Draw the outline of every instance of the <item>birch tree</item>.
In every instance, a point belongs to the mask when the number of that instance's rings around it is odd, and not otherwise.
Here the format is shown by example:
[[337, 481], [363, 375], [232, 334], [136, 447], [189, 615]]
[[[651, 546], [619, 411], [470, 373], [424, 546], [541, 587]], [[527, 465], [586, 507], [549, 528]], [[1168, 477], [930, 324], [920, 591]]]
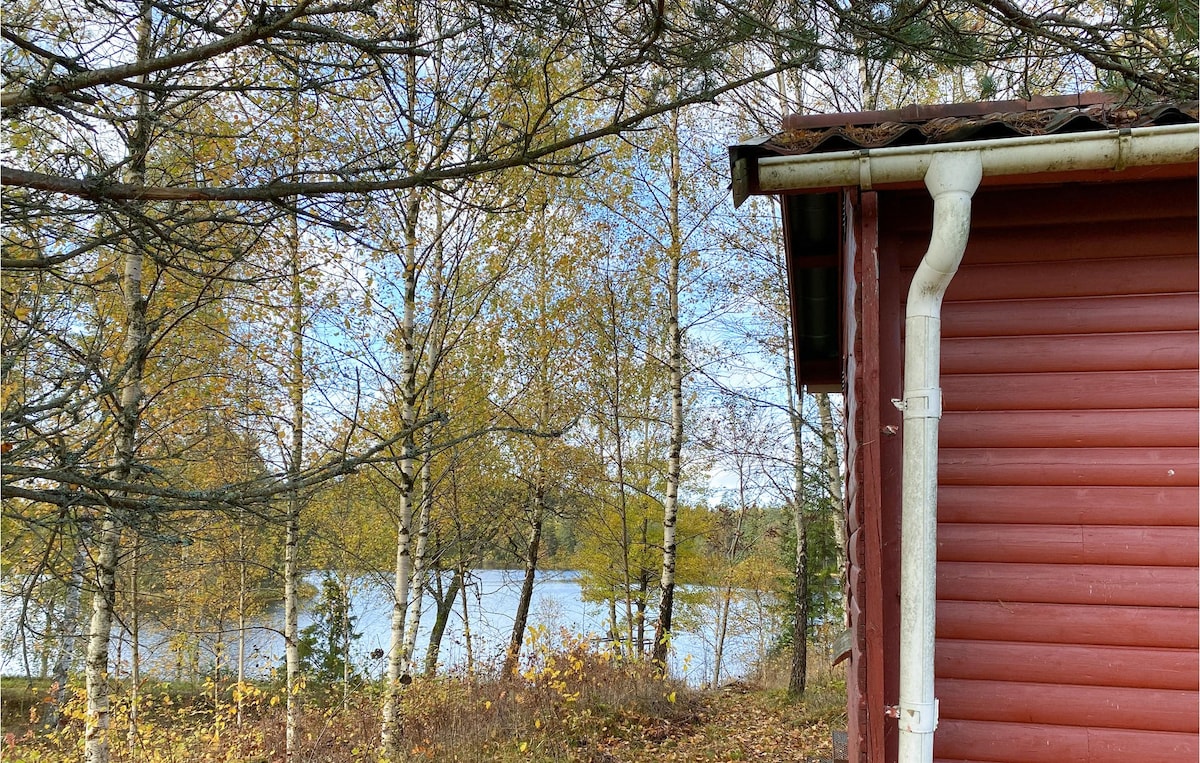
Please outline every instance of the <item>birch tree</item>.
[[[677, 522], [681, 487], [687, 477], [684, 472], [686, 420], [685, 387], [696, 359], [690, 356], [697, 344], [688, 338], [691, 324], [709, 320], [723, 309], [723, 300], [704, 270], [716, 263], [712, 241], [705, 232], [723, 199], [707, 184], [708, 158], [696, 145], [703, 132], [699, 120], [688, 117], [696, 112], [679, 109], [654, 121], [655, 130], [630, 141], [636, 150], [628, 155], [614, 155], [609, 161], [609, 192], [593, 196], [614, 222], [607, 235], [614, 247], [643, 253], [645, 276], [653, 280], [648, 304], [654, 310], [648, 322], [632, 331], [632, 340], [656, 368], [643, 419], [643, 446], [660, 449], [653, 455], [641, 458], [653, 476], [639, 489], [661, 507], [661, 519], [654, 518], [654, 536], [661, 532], [660, 558], [656, 562], [655, 621], [650, 657], [662, 671], [666, 668], [676, 585], [677, 551]], [[677, 87], [666, 79], [665, 88]]]
[[[120, 369], [120, 388], [115, 415], [114, 457], [113, 466], [117, 483], [133, 479], [137, 456], [137, 440], [143, 393], [143, 380], [151, 342], [143, 283], [147, 236], [135, 206], [132, 223], [133, 236], [123, 256], [123, 271], [121, 278], [124, 342], [118, 361]], [[84, 737], [84, 763], [108, 763], [110, 756], [108, 735], [111, 705], [108, 674], [109, 642], [113, 624], [117, 568], [123, 524], [123, 514], [110, 508], [101, 513], [97, 539], [95, 583], [86, 654], [87, 713]], [[151, 142], [151, 106], [149, 92], [143, 91], [137, 95], [132, 132], [127, 139], [128, 161], [127, 180], [134, 185], [144, 185]], [[136, 28], [136, 62], [143, 63], [151, 57], [151, 5], [147, 1], [141, 6]], [[141, 85], [147, 84], [143, 75]]]
[[528, 216], [517, 228], [516, 236], [523, 244], [518, 257], [521, 263], [496, 305], [503, 325], [504, 367], [498, 407], [503, 419], [532, 434], [507, 436], [501, 446], [507, 457], [509, 473], [521, 487], [523, 509], [519, 529], [523, 579], [501, 674], [506, 677], [515, 673], [528, 621], [536, 574], [539, 568], [543, 530], [553, 511], [561, 512], [574, 491], [568, 486], [580, 479], [577, 450], [566, 439], [583, 413], [582, 375], [585, 338], [580, 333], [584, 295], [581, 280], [585, 270], [579, 256], [582, 217], [567, 192], [568, 182], [549, 180], [528, 192], [524, 199]]
[[683, 177], [680, 153], [680, 134], [679, 111], [671, 112], [667, 130], [667, 140], [670, 159], [667, 174], [667, 210], [669, 243], [667, 247], [667, 310], [666, 320], [670, 405], [670, 427], [665, 495], [663, 505], [663, 554], [658, 613], [654, 639], [653, 660], [665, 674], [670, 643], [676, 578], [678, 500], [681, 474], [681, 454], [684, 433], [683, 386], [684, 377], [683, 336], [680, 321], [680, 272], [685, 242], [680, 218], [681, 192]]
[[284, 382], [290, 407], [290, 443], [285, 452], [289, 486], [286, 496], [284, 552], [284, 623], [286, 706], [285, 758], [293, 760], [298, 752], [301, 672], [298, 631], [300, 566], [300, 525], [303, 499], [299, 485], [303, 471], [305, 440], [305, 343], [304, 339], [305, 307], [301, 283], [300, 234], [295, 214], [288, 217], [285, 237], [289, 275], [288, 328], [287, 335], [289, 340], [287, 370]]
[[804, 424], [802, 409], [802, 395], [792, 360], [794, 336], [789, 323], [785, 322], [783, 329], [785, 340], [783, 345], [787, 407], [793, 465], [788, 500], [793, 517], [795, 540], [795, 564], [793, 572], [794, 585], [791, 624], [792, 657], [789, 676], [788, 693], [794, 697], [802, 696], [806, 687], [808, 667], [809, 591], [809, 568], [808, 551], [809, 539], [805, 490], [805, 458], [803, 438]]
[[589, 508], [581, 518], [583, 541], [574, 562], [583, 571], [584, 598], [609, 602], [610, 637], [628, 656], [640, 659], [646, 646], [644, 635], [651, 577], [657, 561], [652, 552], [662, 527], [651, 519], [662, 510], [654, 488], [661, 471], [662, 428], [657, 414], [663, 390], [661, 366], [648, 343], [660, 338], [655, 314], [644, 309], [651, 301], [653, 263], [612, 259], [594, 274], [586, 305], [587, 326], [594, 339], [587, 361], [587, 395], [592, 401], [580, 444], [593, 452], [597, 462], [587, 483]]
[[[418, 360], [415, 345], [415, 328], [417, 289], [417, 216], [420, 206], [420, 193], [412, 189], [405, 201], [403, 256], [403, 298], [397, 337], [400, 344], [398, 402], [401, 429], [405, 432], [399, 444], [397, 510], [398, 524], [390, 644], [388, 655], [381, 741], [382, 752], [389, 759], [399, 758], [400, 736], [398, 703], [403, 673], [408, 657], [404, 652], [404, 626], [411, 586], [412, 562], [411, 554], [412, 510], [415, 482], [416, 419], [418, 410], [417, 379]], [[415, 106], [415, 93], [411, 100]]]

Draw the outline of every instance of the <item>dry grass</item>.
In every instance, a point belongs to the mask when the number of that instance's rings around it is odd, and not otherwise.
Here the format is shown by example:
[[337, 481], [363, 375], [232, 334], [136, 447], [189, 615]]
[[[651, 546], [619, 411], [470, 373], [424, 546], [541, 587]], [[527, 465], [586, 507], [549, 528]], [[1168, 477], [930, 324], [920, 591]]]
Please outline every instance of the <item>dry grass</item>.
[[[498, 677], [456, 675], [415, 680], [402, 693], [403, 735], [407, 761], [526, 763], [614, 763], [668, 760], [803, 760], [822, 752], [831, 727], [844, 725], [844, 685], [831, 676], [816, 676], [802, 702], [790, 702], [783, 691], [740, 683], [717, 692], [700, 692], [660, 678], [645, 662], [625, 662], [573, 635], [535, 629], [518, 675]], [[272, 763], [284, 758], [284, 707], [278, 689], [245, 688], [243, 725], [238, 726], [230, 689], [202, 692], [186, 696], [165, 690], [144, 692], [140, 713], [140, 736], [134, 753], [127, 746], [128, 698], [118, 696], [111, 734], [114, 763], [136, 760], [140, 763]], [[336, 694], [309, 689], [301, 724], [299, 760], [315, 763], [345, 763], [377, 760], [381, 698], [378, 686], [353, 694], [348, 708], [342, 708]], [[38, 732], [36, 727], [5, 728], [4, 761], [38, 763], [79, 759], [82, 735], [81, 700], [75, 700], [65, 725], [55, 733]], [[36, 708], [36, 699], [24, 698], [22, 708]], [[321, 708], [324, 695], [336, 704]]]
[[[586, 752], [596, 737], [639, 726], [648, 719], [680, 717], [687, 714], [687, 691], [658, 677], [649, 664], [620, 662], [609, 652], [594, 649], [586, 639], [534, 629], [520, 675], [485, 678], [459, 675], [415, 680], [402, 694], [403, 733], [407, 758], [414, 761], [587, 761]], [[129, 697], [115, 694], [111, 738], [114, 763], [211, 763], [275, 761], [283, 758], [285, 730], [282, 698], [277, 688], [244, 687], [243, 722], [239, 727], [231, 688], [213, 694], [211, 688], [181, 698], [178, 692], [143, 691], [139, 706], [139, 737], [133, 750], [127, 744]], [[299, 738], [299, 760], [326, 763], [374, 760], [380, 729], [381, 692], [377, 686], [354, 694], [348, 707], [314, 687], [307, 691]], [[39, 730], [35, 723], [6, 724], [3, 759], [12, 763], [36, 763], [80, 758], [84, 703], [78, 690], [60, 729], [51, 733]], [[24, 713], [35, 711], [47, 694], [43, 688], [26, 690], [18, 697], [6, 692], [5, 705]], [[334, 704], [321, 707], [327, 695]]]
[[519, 674], [479, 683], [462, 677], [415, 682], [405, 693], [404, 708], [413, 759], [435, 761], [566, 761], [589, 760], [590, 752], [604, 737], [631, 733], [653, 719], [682, 719], [693, 713], [694, 697], [681, 685], [661, 679], [651, 665], [618, 661], [611, 652], [594, 649], [587, 641], [562, 631], [552, 636], [543, 630], [533, 632], [531, 648]]

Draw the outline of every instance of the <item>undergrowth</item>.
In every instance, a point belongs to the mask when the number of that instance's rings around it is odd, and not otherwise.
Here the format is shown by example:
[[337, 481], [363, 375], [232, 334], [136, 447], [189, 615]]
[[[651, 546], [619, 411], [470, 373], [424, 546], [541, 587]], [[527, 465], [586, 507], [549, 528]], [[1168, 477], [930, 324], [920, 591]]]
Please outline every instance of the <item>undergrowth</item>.
[[[414, 678], [401, 695], [405, 760], [445, 763], [529, 763], [694, 760], [802, 760], [826, 751], [830, 729], [845, 725], [845, 686], [841, 668], [817, 667], [804, 696], [796, 701], [786, 695], [784, 663], [760, 665], [756, 676], [706, 693], [660, 677], [647, 662], [624, 660], [586, 638], [539, 626], [531, 628], [522, 664], [512, 676], [478, 673]], [[280, 686], [211, 684], [195, 688], [146, 681], [139, 693], [136, 736], [130, 737], [132, 701], [128, 692], [115, 683], [109, 737], [113, 763], [274, 763], [285, 758], [285, 700]], [[315, 763], [377, 761], [383, 687], [375, 685], [356, 690], [344, 706], [339, 687], [305, 687], [296, 760]], [[81, 688], [75, 690], [57, 729], [45, 730], [40, 723], [53, 688], [45, 683], [20, 685], [4, 682], [3, 760], [12, 763], [46, 763], [81, 759], [86, 701]]]
[[[596, 648], [588, 638], [532, 627], [524, 660], [516, 676], [485, 677], [460, 674], [414, 680], [401, 695], [406, 757], [413, 761], [588, 761], [591, 747], [601, 740], [636, 734], [642, 725], [662, 718], [685, 722], [696, 706], [696, 695], [678, 683], [660, 678], [650, 664], [622, 661], [611, 651]], [[129, 694], [114, 687], [109, 735], [113, 763], [264, 763], [283, 760], [285, 734], [284, 703], [281, 688], [255, 685], [207, 686], [190, 695], [157, 689], [145, 683], [138, 699], [136, 736], [130, 737], [132, 707]], [[300, 727], [298, 760], [333, 763], [375, 760], [379, 731], [380, 687], [356, 691], [345, 708], [338, 693], [307, 689]], [[43, 702], [30, 702], [27, 724], [5, 723], [3, 759], [12, 763], [43, 763], [81, 758], [86, 699], [81, 688], [75, 690], [55, 730], [38, 727]], [[4, 704], [17, 701], [8, 691]], [[40, 698], [49, 699], [49, 686]]]

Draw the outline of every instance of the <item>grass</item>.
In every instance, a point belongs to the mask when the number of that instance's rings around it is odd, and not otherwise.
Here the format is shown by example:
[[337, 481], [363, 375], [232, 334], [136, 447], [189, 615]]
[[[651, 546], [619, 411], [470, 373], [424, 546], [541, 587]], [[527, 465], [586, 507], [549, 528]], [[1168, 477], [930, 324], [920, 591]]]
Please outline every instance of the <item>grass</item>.
[[[489, 679], [459, 675], [415, 679], [402, 694], [403, 734], [407, 761], [526, 763], [601, 763], [669, 761], [803, 761], [826, 753], [830, 727], [844, 725], [844, 685], [835, 680], [815, 682], [803, 701], [792, 702], [780, 688], [737, 683], [718, 691], [698, 691], [658, 677], [648, 664], [623, 662], [568, 633], [551, 634], [542, 629], [535, 632], [518, 675]], [[111, 743], [114, 763], [136, 759], [141, 763], [265, 763], [281, 760], [284, 747], [284, 704], [277, 686], [244, 686], [243, 723], [237, 724], [232, 686], [216, 691], [159, 684], [145, 686], [139, 704], [139, 735], [131, 752], [126, 735], [130, 717], [127, 691], [115, 695]], [[381, 696], [378, 686], [354, 692], [348, 709], [321, 699], [341, 695], [310, 686], [301, 720], [299, 760], [327, 763], [376, 760]], [[83, 702], [77, 691], [63, 727], [49, 734], [30, 723], [50, 688], [46, 682], [4, 681], [4, 760], [13, 763], [40, 763], [81, 758]]]
[[38, 679], [28, 680], [24, 678], [2, 677], [0, 681], [0, 729], [7, 733], [19, 730], [22, 734], [30, 726], [31, 722], [36, 724], [40, 716], [44, 698], [48, 696], [51, 682], [47, 679]]

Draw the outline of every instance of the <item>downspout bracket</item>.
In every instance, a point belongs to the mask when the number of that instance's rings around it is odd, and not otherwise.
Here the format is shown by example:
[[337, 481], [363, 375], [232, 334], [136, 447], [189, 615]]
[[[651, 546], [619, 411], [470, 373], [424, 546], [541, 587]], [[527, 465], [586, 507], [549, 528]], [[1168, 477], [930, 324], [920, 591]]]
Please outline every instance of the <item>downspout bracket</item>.
[[932, 734], [938, 725], [939, 701], [935, 699], [930, 703], [915, 703], [901, 704], [898, 713], [901, 730], [915, 733], [925, 733]]
[[943, 411], [941, 387], [927, 387], [925, 388], [915, 388], [908, 391], [904, 400], [896, 406], [903, 411], [904, 419], [930, 418], [940, 419]]

